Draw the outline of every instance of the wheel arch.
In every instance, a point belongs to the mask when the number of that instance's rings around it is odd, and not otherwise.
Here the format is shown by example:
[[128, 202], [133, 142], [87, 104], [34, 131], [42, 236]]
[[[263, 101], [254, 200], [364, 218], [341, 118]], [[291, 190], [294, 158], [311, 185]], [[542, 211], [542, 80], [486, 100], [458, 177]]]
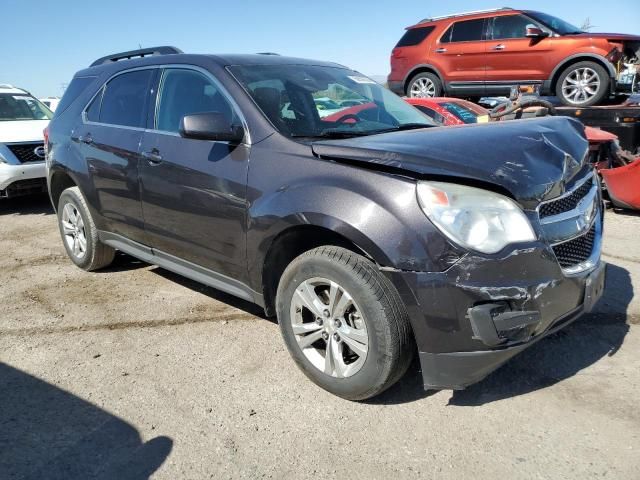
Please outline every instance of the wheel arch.
[[57, 209], [60, 197], [63, 191], [71, 187], [78, 186], [79, 184], [67, 170], [61, 169], [57, 169], [51, 173], [49, 177], [49, 194], [54, 210], [57, 211]]
[[[610, 80], [614, 81], [616, 75], [614, 66], [604, 57], [600, 55], [588, 53], [578, 53], [565, 58], [562, 62], [555, 67], [550, 76], [550, 86], [551, 92], [555, 92], [558, 81], [563, 71], [568, 67], [574, 64], [584, 61], [591, 61], [600, 65], [609, 73]], [[615, 88], [613, 81], [609, 88]]]
[[376, 249], [372, 245], [364, 246], [343, 231], [337, 231], [326, 224], [311, 223], [291, 226], [279, 233], [271, 242], [264, 257], [261, 274], [262, 284], [262, 291], [265, 313], [269, 316], [275, 315], [275, 302], [278, 285], [283, 272], [293, 259], [305, 252], [320, 246], [329, 245], [341, 247], [363, 256], [378, 264], [376, 257], [380, 256], [381, 252], [370, 253], [370, 249]]
[[439, 79], [442, 85], [443, 91], [446, 91], [445, 82], [443, 77], [439, 70], [434, 66], [430, 64], [420, 64], [414, 66], [408, 73], [405, 77], [403, 83], [403, 90], [406, 96], [409, 83], [414, 76], [420, 73], [431, 73], [436, 75]]

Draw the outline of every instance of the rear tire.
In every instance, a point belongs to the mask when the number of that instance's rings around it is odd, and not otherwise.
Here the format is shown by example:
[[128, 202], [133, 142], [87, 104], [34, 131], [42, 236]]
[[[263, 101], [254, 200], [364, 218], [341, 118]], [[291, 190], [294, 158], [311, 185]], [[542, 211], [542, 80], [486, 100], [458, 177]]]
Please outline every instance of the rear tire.
[[59, 228], [65, 249], [70, 259], [79, 267], [88, 271], [98, 270], [111, 264], [115, 255], [115, 250], [99, 241], [97, 229], [85, 200], [79, 188], [75, 186], [63, 191], [59, 199], [57, 212]]
[[598, 104], [608, 95], [610, 88], [610, 79], [606, 70], [600, 65], [594, 62], [588, 61], [583, 61], [571, 65], [564, 70], [557, 81], [555, 89], [556, 95], [564, 105], [576, 107], [586, 107]]
[[443, 91], [442, 84], [437, 75], [429, 72], [422, 72], [412, 77], [407, 86], [406, 95], [411, 98], [429, 98], [441, 96]]
[[300, 369], [315, 383], [327, 391], [349, 400], [364, 400], [379, 394], [395, 383], [404, 375], [414, 356], [415, 345], [407, 313], [395, 288], [368, 259], [343, 248], [327, 245], [307, 252], [294, 259], [283, 273], [277, 292], [276, 305], [281, 332], [287, 348]]

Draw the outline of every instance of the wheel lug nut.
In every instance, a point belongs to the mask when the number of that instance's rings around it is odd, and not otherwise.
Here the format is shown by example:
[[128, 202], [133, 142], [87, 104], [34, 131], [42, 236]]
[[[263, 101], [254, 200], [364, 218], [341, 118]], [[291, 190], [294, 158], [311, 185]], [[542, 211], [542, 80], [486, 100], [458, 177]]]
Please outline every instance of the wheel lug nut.
[[319, 325], [323, 325], [323, 319], [319, 317], [316, 319], [316, 323]]
[[325, 341], [329, 339], [329, 334], [327, 332], [323, 332], [322, 335], [322, 337]]
[[341, 323], [340, 319], [336, 319], [334, 323], [336, 328], [340, 328], [341, 327]]
[[330, 314], [329, 310], [324, 310], [323, 313], [324, 317], [329, 317], [330, 315]]
[[334, 340], [338, 342], [341, 340], [341, 339], [338, 333], [334, 333], [333, 336]]

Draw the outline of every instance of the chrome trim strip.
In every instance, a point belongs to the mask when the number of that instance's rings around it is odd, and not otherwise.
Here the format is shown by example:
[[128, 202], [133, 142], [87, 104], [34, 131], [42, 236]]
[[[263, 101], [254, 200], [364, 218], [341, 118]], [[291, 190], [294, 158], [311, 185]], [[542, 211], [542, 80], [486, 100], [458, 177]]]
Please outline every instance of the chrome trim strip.
[[[593, 171], [592, 171], [582, 179], [576, 183], [574, 187], [569, 191], [568, 191], [563, 194], [548, 200], [541, 202], [538, 206], [536, 210], [539, 214], [540, 207], [543, 205], [555, 202], [571, 195], [579, 188], [590, 179], [594, 180], [594, 184], [598, 184], [595, 180], [595, 175]], [[588, 149], [585, 154], [586, 156], [588, 153]]]
[[[161, 70], [164, 78], [164, 70], [171, 68], [185, 69], [200, 72], [211, 81], [230, 104], [241, 122], [245, 132], [245, 137], [242, 143], [249, 146], [251, 145], [251, 136], [246, 119], [237, 103], [227, 90], [211, 72], [199, 66], [187, 64], [160, 64], [154, 65], [131, 68], [119, 71], [108, 78], [100, 87], [83, 108], [81, 116], [83, 124], [125, 129], [180, 137], [179, 133], [159, 130], [152, 128], [143, 128], [118, 125], [89, 121], [86, 116], [86, 111], [93, 100], [104, 88], [112, 79], [122, 74], [138, 70], [155, 69]], [[154, 124], [155, 122], [155, 115], [160, 95], [161, 84], [159, 81], [159, 88], [156, 97], [156, 104], [153, 106], [154, 110]], [[228, 142], [218, 142], [221, 143], [230, 143]]]

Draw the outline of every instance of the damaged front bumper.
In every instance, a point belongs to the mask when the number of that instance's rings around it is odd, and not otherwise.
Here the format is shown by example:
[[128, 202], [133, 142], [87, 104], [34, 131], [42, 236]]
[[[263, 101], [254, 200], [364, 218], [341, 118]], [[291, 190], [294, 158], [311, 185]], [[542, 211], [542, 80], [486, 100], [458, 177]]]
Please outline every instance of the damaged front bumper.
[[589, 268], [577, 274], [569, 274], [561, 268], [552, 248], [542, 242], [524, 249], [514, 249], [499, 256], [489, 257], [469, 254], [445, 272], [435, 273], [388, 271], [384, 272], [399, 291], [408, 310], [418, 347], [425, 389], [461, 389], [482, 379], [512, 357], [541, 339], [567, 325], [592, 308], [602, 294], [604, 287], [605, 265], [600, 259], [601, 218], [598, 218], [598, 237]]

